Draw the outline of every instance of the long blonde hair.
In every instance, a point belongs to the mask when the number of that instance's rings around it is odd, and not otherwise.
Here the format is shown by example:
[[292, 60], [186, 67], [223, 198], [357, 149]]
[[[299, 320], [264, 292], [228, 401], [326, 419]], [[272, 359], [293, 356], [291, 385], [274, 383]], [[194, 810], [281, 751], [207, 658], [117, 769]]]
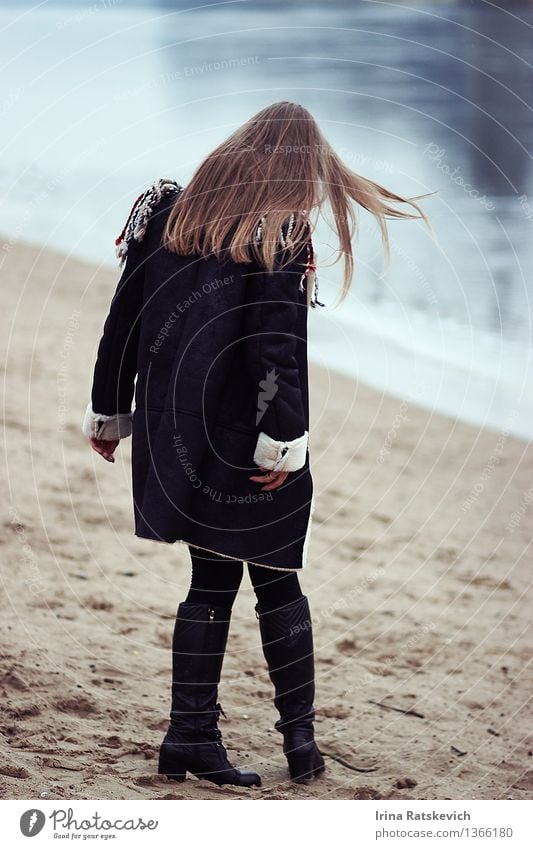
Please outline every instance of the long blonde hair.
[[[232, 259], [240, 263], [248, 263], [255, 257], [267, 271], [272, 271], [279, 248], [279, 230], [293, 214], [295, 222], [286, 248], [298, 250], [307, 237], [309, 215], [329, 200], [339, 240], [338, 258], [344, 256], [344, 279], [341, 299], [347, 295], [353, 275], [354, 263], [352, 242], [356, 233], [357, 215], [352, 201], [370, 212], [378, 222], [385, 250], [390, 252], [386, 218], [428, 219], [416, 201], [427, 195], [410, 198], [403, 197], [358, 174], [345, 165], [325, 138], [310, 112], [301, 105], [286, 100], [265, 107], [242, 125], [204, 159], [176, 201], [167, 220], [163, 234], [163, 243], [167, 249], [182, 255], [220, 253], [224, 246], [228, 248]], [[400, 209], [397, 204], [407, 204], [411, 209]], [[256, 237], [261, 222], [261, 239]]]

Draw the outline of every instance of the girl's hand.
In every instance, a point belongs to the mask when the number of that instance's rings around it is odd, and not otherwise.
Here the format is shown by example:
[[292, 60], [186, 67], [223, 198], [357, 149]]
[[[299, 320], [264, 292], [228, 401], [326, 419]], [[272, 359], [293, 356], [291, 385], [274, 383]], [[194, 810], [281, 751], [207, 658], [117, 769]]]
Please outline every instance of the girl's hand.
[[106, 460], [109, 462], [115, 462], [114, 452], [119, 443], [119, 440], [102, 440], [91, 438], [89, 441], [93, 450], [99, 454]]
[[249, 480], [259, 483], [265, 483], [266, 485], [261, 487], [261, 491], [270, 491], [279, 488], [284, 483], [290, 472], [276, 472], [267, 470], [266, 468], [260, 467], [260, 471], [267, 473], [263, 476], [251, 476]]

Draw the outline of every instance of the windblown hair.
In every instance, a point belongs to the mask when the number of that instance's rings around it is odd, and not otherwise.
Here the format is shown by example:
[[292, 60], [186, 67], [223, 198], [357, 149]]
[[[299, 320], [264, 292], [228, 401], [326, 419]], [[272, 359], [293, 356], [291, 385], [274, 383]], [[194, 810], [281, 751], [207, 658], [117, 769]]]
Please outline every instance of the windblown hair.
[[[301, 105], [286, 100], [268, 106], [249, 119], [205, 158], [175, 202], [164, 229], [163, 242], [166, 248], [181, 255], [219, 253], [227, 247], [234, 262], [249, 263], [254, 257], [267, 271], [272, 271], [279, 253], [279, 230], [294, 214], [294, 225], [286, 245], [289, 255], [302, 247], [309, 233], [309, 221], [312, 210], [319, 212], [324, 202], [329, 201], [339, 240], [339, 251], [336, 261], [344, 255], [344, 280], [341, 299], [347, 295], [353, 275], [354, 263], [352, 242], [357, 230], [357, 214], [352, 201], [370, 212], [378, 222], [387, 256], [389, 252], [386, 218], [428, 219], [416, 201], [425, 196], [410, 198], [403, 197], [358, 174], [345, 165], [325, 138], [309, 111]], [[261, 239], [256, 237], [261, 222]]]

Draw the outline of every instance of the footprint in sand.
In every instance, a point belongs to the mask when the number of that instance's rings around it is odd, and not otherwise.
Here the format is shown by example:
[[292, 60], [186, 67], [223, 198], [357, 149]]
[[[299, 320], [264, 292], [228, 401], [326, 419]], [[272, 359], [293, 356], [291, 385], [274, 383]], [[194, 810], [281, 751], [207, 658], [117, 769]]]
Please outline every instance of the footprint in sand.
[[53, 704], [60, 711], [73, 714], [82, 718], [88, 717], [90, 715], [96, 714], [100, 713], [94, 702], [82, 696], [74, 696], [56, 700]]
[[152, 723], [147, 723], [145, 726], [147, 729], [156, 732], [166, 732], [169, 722], [168, 718], [164, 718]]
[[455, 562], [460, 555], [459, 549], [452, 547], [438, 547], [434, 554], [435, 559], [448, 564]]
[[533, 771], [527, 771], [512, 785], [514, 788], [528, 792], [533, 791]]
[[108, 611], [112, 610], [114, 606], [113, 603], [104, 598], [100, 598], [96, 596], [90, 596], [83, 601], [84, 606], [91, 609], [96, 610]]
[[7, 764], [0, 764], [0, 774], [13, 778], [20, 779], [26, 779], [30, 777], [30, 773], [23, 767]]
[[112, 736], [102, 738], [98, 741], [100, 746], [107, 748], [116, 749], [120, 749], [123, 744], [122, 739], [117, 735], [110, 735]]
[[321, 715], [328, 718], [339, 719], [347, 719], [350, 715], [350, 707], [342, 704], [338, 704], [319, 708], [317, 710], [317, 715]]
[[353, 553], [363, 553], [372, 548], [375, 544], [375, 540], [367, 538], [362, 538], [350, 543], [350, 547]]
[[0, 677], [0, 685], [21, 691], [29, 689], [29, 685], [15, 670], [10, 670]]
[[102, 679], [96, 678], [91, 679], [91, 683], [95, 686], [110, 690], [116, 690], [118, 686], [122, 686], [124, 682], [122, 679], [116, 678], [106, 678]]
[[359, 786], [353, 791], [352, 799], [357, 800], [378, 800], [383, 798], [382, 794], [373, 788], [368, 786]]
[[111, 664], [105, 663], [96, 664], [92, 663], [88, 665], [93, 674], [102, 678], [113, 678], [118, 675], [122, 675], [123, 676], [127, 674], [125, 670]]
[[164, 630], [160, 630], [156, 632], [154, 643], [159, 646], [163, 648], [167, 649], [172, 647], [172, 634], [170, 629], [166, 629]]
[[418, 783], [417, 780], [411, 777], [407, 776], [399, 779], [395, 782], [395, 787], [398, 789], [403, 789], [412, 788], [416, 787]]
[[133, 778], [133, 784], [140, 786], [146, 786], [150, 787], [155, 786], [159, 786], [163, 785], [167, 783], [167, 779], [163, 776], [155, 774], [151, 774], [147, 775], [143, 775]]
[[252, 691], [251, 695], [255, 698], [268, 700], [272, 698], [272, 693], [271, 691], [261, 690], [255, 690], [257, 691]]
[[352, 656], [357, 650], [357, 646], [356, 641], [350, 638], [346, 638], [336, 643], [336, 647], [339, 652], [345, 655]]
[[380, 513], [376, 512], [370, 512], [370, 518], [374, 519], [379, 522], [383, 524], [390, 524], [392, 521], [392, 517], [385, 514]]
[[31, 606], [35, 608], [39, 608], [53, 610], [59, 609], [65, 607], [65, 602], [56, 598], [49, 599], [42, 599], [38, 601], [33, 602]]
[[338, 662], [337, 658], [331, 657], [318, 657], [317, 659], [317, 663], [324, 665], [331, 666], [336, 666]]
[[70, 561], [74, 563], [89, 563], [89, 558], [85, 551], [79, 551], [73, 548], [71, 549], [63, 547], [59, 547], [54, 549], [54, 553], [58, 560], [63, 561]]
[[[105, 520], [101, 512], [91, 514], [82, 508], [80, 508], [77, 515], [81, 524], [92, 526], [103, 526], [105, 521]], [[131, 520], [129, 514], [122, 513], [115, 511], [112, 518], [112, 524], [114, 532], [121, 531], [126, 531], [131, 530]]]
[[506, 590], [514, 589], [512, 585], [507, 579], [499, 580], [486, 575], [478, 575], [470, 577], [467, 575], [462, 576], [457, 576], [457, 580], [470, 585], [484, 587], [489, 589]]
[[15, 707], [11, 707], [5, 706], [3, 709], [3, 713], [12, 718], [19, 720], [40, 715], [41, 709], [39, 705], [34, 702], [30, 702], [25, 704], [19, 704]]

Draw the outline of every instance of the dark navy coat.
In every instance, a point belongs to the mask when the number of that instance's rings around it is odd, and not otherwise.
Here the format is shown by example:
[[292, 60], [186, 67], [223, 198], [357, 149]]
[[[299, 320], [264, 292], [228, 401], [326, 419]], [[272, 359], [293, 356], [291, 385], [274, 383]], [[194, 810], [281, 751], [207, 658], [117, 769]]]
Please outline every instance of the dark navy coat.
[[[170, 543], [180, 541], [232, 558], [283, 570], [299, 570], [305, 565], [310, 528], [313, 487], [307, 447], [309, 424], [307, 342], [308, 301], [303, 275], [309, 255], [305, 247], [282, 269], [269, 274], [256, 263], [236, 264], [228, 255], [178, 256], [161, 246], [162, 230], [180, 187], [173, 183], [166, 194], [160, 192], [149, 206], [136, 235], [123, 240], [127, 259], [100, 339], [91, 396], [83, 433], [109, 439], [132, 432], [132, 472], [135, 530], [137, 536]], [[248, 478], [258, 472], [258, 466], [291, 471], [284, 485], [268, 493]]]

